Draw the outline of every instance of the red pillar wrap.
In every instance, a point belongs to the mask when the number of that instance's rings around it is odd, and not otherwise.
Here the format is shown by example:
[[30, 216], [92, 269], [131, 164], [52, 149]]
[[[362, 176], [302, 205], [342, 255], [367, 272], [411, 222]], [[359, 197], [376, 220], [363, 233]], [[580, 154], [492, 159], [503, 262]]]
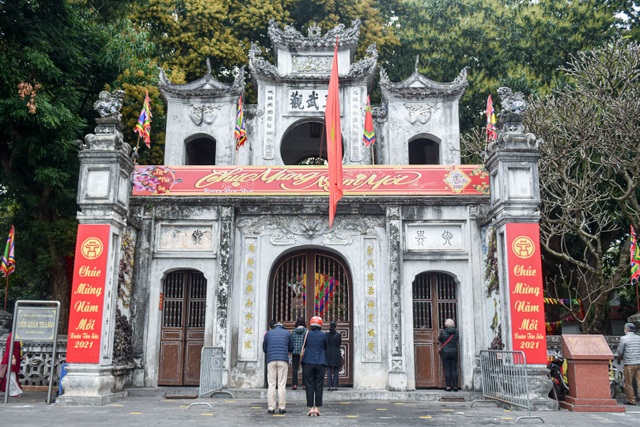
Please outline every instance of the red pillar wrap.
[[508, 223], [506, 227], [506, 241], [508, 278], [510, 297], [511, 327], [513, 350], [525, 352], [527, 364], [547, 364], [547, 353], [542, 278], [541, 257], [539, 237], [539, 225], [535, 223]]
[[109, 248], [110, 225], [100, 225], [80, 224], [78, 227], [71, 301], [69, 320], [67, 354], [66, 361], [74, 363], [99, 363], [101, 336], [101, 331], [105, 293], [106, 274]]

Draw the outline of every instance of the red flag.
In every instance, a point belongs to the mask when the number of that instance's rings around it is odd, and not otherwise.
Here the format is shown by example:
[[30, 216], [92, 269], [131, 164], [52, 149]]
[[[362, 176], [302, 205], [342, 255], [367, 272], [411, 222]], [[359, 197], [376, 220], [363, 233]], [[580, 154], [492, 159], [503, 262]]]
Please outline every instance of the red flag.
[[486, 132], [488, 141], [496, 140], [498, 136], [496, 130], [496, 121], [495, 112], [493, 106], [491, 95], [488, 96], [486, 111]]
[[336, 41], [331, 71], [325, 114], [329, 179], [329, 226], [331, 227], [335, 214], [338, 201], [343, 197], [342, 146], [340, 116], [339, 85], [338, 68], [338, 39], [336, 36]]

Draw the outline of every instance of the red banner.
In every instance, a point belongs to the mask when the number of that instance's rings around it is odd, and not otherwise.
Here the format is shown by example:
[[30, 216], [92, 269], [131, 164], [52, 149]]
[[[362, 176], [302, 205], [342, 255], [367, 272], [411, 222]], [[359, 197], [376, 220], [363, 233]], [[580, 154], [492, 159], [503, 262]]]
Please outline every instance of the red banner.
[[510, 295], [511, 325], [513, 350], [524, 351], [528, 364], [547, 364], [547, 354], [542, 277], [541, 258], [539, 238], [539, 225], [535, 223], [508, 223], [506, 227], [507, 264]]
[[99, 363], [101, 330], [108, 255], [110, 227], [109, 225], [97, 225], [79, 224], [78, 229], [70, 311], [69, 318], [68, 337], [66, 361], [74, 363]]
[[[137, 166], [134, 175], [134, 196], [314, 196], [328, 196], [328, 170], [325, 166]], [[345, 196], [372, 195], [421, 196], [484, 195], [489, 194], [489, 177], [483, 166], [475, 165], [410, 165], [406, 166], [344, 166], [343, 171], [343, 188]]]

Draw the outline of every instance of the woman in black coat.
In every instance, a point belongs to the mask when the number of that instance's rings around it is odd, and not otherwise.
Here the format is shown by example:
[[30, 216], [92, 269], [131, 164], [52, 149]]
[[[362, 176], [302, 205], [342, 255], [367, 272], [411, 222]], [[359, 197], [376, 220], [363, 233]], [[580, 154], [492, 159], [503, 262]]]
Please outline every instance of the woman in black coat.
[[336, 331], [336, 322], [332, 321], [330, 324], [330, 330], [327, 334], [327, 339], [328, 343], [327, 348], [327, 366], [329, 370], [328, 376], [329, 384], [329, 391], [337, 390], [339, 383], [339, 372], [342, 364], [341, 347], [341, 334]]
[[303, 370], [303, 375], [306, 392], [307, 405], [309, 408], [308, 416], [320, 416], [319, 407], [322, 406], [325, 369], [327, 361], [326, 355], [327, 343], [327, 334], [321, 331], [322, 323], [322, 318], [318, 316], [313, 316], [310, 321], [310, 330], [307, 335], [307, 339], [304, 348], [304, 354], [302, 358]]
[[454, 322], [452, 319], [446, 319], [444, 324], [445, 328], [440, 333], [438, 339], [440, 343], [441, 347], [440, 355], [442, 360], [446, 383], [446, 391], [458, 391], [458, 347], [459, 335]]

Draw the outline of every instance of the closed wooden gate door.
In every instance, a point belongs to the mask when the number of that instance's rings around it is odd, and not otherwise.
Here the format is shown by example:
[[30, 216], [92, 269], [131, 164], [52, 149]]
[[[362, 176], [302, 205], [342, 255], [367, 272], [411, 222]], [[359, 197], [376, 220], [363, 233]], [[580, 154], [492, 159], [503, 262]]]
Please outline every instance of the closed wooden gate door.
[[[351, 277], [343, 261], [334, 254], [318, 250], [306, 250], [284, 256], [276, 262], [270, 284], [269, 313], [270, 319], [280, 320], [288, 331], [292, 330], [298, 317], [303, 316], [308, 328], [310, 318], [316, 314], [323, 318], [323, 331], [328, 331], [330, 322], [335, 320], [337, 324], [336, 330], [342, 334], [341, 350], [343, 362], [339, 375], [340, 385], [352, 385], [352, 324], [351, 301]], [[291, 379], [291, 370], [289, 370], [289, 384]]]
[[438, 352], [438, 335], [440, 330], [444, 328], [444, 323], [447, 318], [453, 319], [457, 323], [457, 309], [456, 286], [454, 279], [449, 275], [441, 273], [430, 273], [426, 272], [416, 276], [412, 285], [413, 299], [414, 360], [415, 368], [415, 380], [417, 388], [436, 388], [445, 386], [444, 377]]
[[204, 343], [204, 328], [206, 309], [206, 298], [207, 282], [202, 273], [195, 271], [176, 271], [167, 275], [163, 285], [162, 303], [163, 307], [158, 380], [158, 385], [199, 385], [201, 349]]

